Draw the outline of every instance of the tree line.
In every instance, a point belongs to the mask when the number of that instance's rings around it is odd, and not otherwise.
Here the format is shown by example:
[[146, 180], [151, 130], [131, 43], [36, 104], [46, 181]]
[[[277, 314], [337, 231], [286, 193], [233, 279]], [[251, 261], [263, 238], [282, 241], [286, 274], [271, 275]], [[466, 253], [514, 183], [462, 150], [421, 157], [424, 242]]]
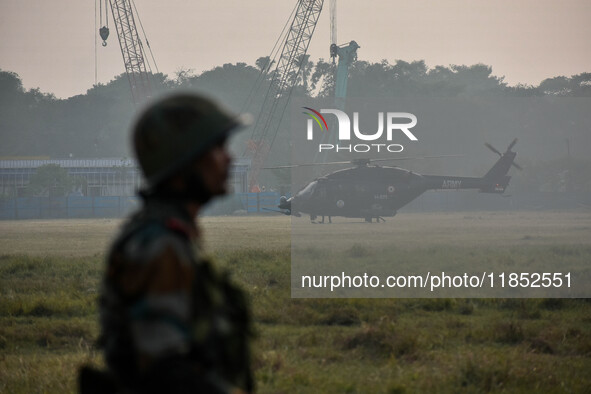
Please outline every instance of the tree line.
[[[83, 94], [60, 100], [52, 94], [41, 92], [39, 88], [25, 89], [18, 74], [0, 69], [0, 157], [45, 156], [52, 158], [66, 158], [129, 157], [129, 130], [136, 113], [126, 75], [122, 74], [105, 84], [94, 85]], [[591, 73], [583, 73], [569, 77], [561, 76], [546, 79], [537, 86], [522, 84], [510, 86], [500, 77], [493, 75], [492, 67], [484, 64], [439, 66], [429, 68], [423, 60], [410, 62], [399, 60], [392, 64], [385, 60], [376, 63], [357, 61], [351, 66], [347, 94], [352, 97], [393, 98], [416, 97], [538, 97], [548, 96], [565, 97], [591, 97]], [[179, 70], [172, 77], [161, 73], [151, 75], [154, 94], [179, 90], [196, 90], [213, 96], [236, 112], [247, 111], [256, 114], [263, 101], [269, 76], [261, 73], [270, 63], [269, 57], [260, 57], [253, 66], [245, 63], [225, 64], [197, 74], [190, 70]], [[301, 72], [292, 97], [311, 98], [333, 97], [334, 89], [335, 65], [322, 59], [314, 63], [306, 56], [301, 59]], [[271, 157], [291, 157], [286, 143], [275, 148]], [[240, 133], [234, 144], [238, 152], [246, 144], [250, 133]], [[255, 81], [262, 81], [263, 88], [253, 92]]]

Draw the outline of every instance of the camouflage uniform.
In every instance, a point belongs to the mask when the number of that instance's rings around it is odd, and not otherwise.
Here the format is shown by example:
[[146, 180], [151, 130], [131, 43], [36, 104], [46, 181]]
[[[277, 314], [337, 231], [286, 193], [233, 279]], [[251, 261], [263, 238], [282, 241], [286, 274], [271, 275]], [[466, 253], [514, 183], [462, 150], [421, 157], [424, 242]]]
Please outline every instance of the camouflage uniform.
[[212, 198], [225, 194], [231, 159], [225, 143], [234, 131], [244, 125], [240, 117], [227, 112], [210, 99], [193, 94], [180, 93], [155, 102], [145, 110], [136, 122], [132, 139], [137, 159], [148, 184], [141, 194], [144, 200], [143, 208], [128, 221], [109, 252], [106, 272], [100, 299], [101, 343], [109, 371], [99, 371], [89, 366], [81, 367], [78, 384], [82, 393], [212, 393], [249, 392], [254, 390], [248, 349], [251, 333], [248, 309], [244, 294], [230, 282], [228, 275], [217, 272], [199, 250], [197, 229], [194, 220], [200, 208]]
[[192, 218], [177, 205], [163, 199], [147, 198], [142, 210], [130, 219], [113, 245], [108, 258], [108, 265], [100, 303], [102, 339], [107, 365], [120, 385], [138, 392], [188, 393], [193, 392], [223, 393], [235, 390], [252, 391], [253, 383], [249, 362], [249, 338], [251, 334], [248, 309], [243, 292], [230, 282], [228, 275], [217, 272], [198, 247], [198, 232]]

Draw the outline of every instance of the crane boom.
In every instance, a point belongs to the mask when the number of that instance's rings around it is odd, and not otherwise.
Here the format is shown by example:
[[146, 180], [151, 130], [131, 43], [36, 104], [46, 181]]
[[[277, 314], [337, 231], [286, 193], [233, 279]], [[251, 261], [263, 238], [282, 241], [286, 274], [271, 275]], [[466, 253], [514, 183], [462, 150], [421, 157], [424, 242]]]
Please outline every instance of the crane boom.
[[336, 0], [330, 0], [330, 24], [331, 30], [330, 43], [333, 44], [337, 44], [337, 25], [336, 21], [337, 15], [337, 5]]
[[345, 101], [347, 93], [347, 85], [349, 73], [349, 68], [353, 62], [357, 60], [357, 49], [360, 48], [356, 41], [352, 41], [348, 44], [339, 46], [331, 46], [331, 57], [333, 52], [339, 57], [336, 75], [335, 90], [335, 103], [337, 109], [344, 110], [345, 108]]
[[[298, 75], [305, 60], [305, 56], [323, 6], [324, 0], [298, 0], [298, 6], [285, 40], [277, 66], [272, 75], [271, 83], [263, 103], [261, 111], [254, 126], [251, 143], [249, 149], [252, 157], [249, 187], [251, 191], [258, 189], [258, 176], [273, 142], [289, 100], [290, 93], [297, 81]], [[273, 137], [268, 136], [269, 130], [273, 131]]]
[[[331, 0], [331, 36], [330, 55], [334, 65], [338, 56], [338, 63], [335, 75], [335, 108], [344, 111], [346, 104], [347, 88], [349, 73], [349, 69], [353, 62], [357, 60], [357, 51], [360, 47], [355, 41], [351, 41], [347, 44], [339, 45], [336, 42], [337, 31], [336, 8], [336, 0]], [[318, 162], [326, 162], [326, 152], [323, 153], [317, 152], [313, 161]], [[336, 138], [336, 134], [333, 133], [327, 137], [328, 141], [322, 141], [333, 145], [337, 143]], [[333, 127], [334, 119], [331, 117], [331, 130]]]
[[140, 103], [151, 95], [151, 86], [149, 76], [146, 67], [145, 54], [142, 42], [139, 37], [132, 8], [131, 0], [109, 0], [120, 46], [126, 71], [126, 74], [129, 82], [133, 100], [136, 105]]

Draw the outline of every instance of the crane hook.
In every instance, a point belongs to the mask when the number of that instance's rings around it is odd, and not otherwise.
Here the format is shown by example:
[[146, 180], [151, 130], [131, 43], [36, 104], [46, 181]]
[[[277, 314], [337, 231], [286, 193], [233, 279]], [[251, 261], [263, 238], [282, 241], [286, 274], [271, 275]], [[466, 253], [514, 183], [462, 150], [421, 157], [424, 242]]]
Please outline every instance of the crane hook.
[[105, 47], [107, 46], [107, 42], [106, 41], [109, 35], [109, 28], [105, 26], [104, 26], [99, 29], [99, 34], [100, 36], [103, 40], [102, 46]]

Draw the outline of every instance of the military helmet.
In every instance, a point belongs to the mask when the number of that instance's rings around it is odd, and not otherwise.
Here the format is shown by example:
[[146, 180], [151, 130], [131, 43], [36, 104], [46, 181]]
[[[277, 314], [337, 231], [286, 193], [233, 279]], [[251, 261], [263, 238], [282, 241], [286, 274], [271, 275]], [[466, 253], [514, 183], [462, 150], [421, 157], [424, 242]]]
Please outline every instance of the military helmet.
[[137, 120], [133, 133], [133, 143], [137, 159], [150, 187], [156, 186], [180, 171], [221, 141], [240, 126], [245, 124], [241, 117], [231, 114], [209, 99], [195, 94], [176, 94], [151, 104]]

